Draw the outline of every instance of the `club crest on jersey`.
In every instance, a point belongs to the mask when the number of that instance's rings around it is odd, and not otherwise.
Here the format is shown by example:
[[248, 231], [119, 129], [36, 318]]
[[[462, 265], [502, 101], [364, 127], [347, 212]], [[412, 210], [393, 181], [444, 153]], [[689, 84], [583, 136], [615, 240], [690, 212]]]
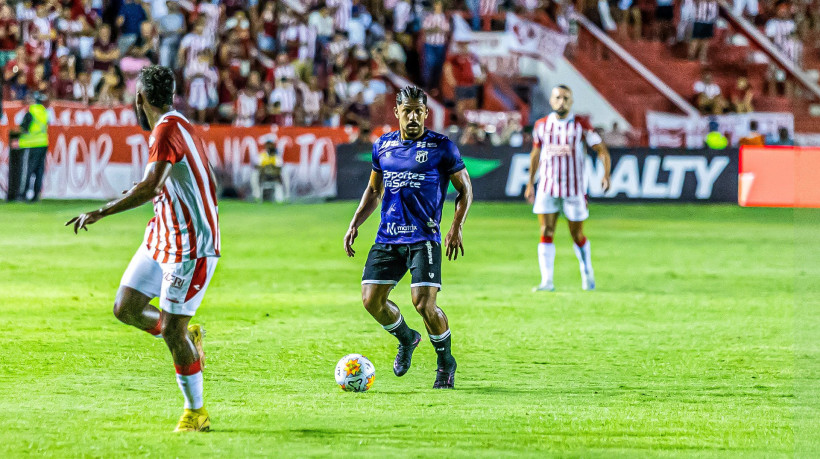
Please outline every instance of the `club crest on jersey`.
[[415, 158], [417, 162], [422, 163], [427, 161], [428, 157], [428, 151], [426, 150], [417, 150]]

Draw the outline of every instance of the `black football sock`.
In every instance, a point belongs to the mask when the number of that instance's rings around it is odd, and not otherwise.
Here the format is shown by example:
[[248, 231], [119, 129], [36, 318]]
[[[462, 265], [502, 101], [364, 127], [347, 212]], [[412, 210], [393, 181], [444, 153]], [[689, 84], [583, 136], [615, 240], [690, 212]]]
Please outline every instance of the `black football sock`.
[[415, 336], [413, 330], [409, 328], [404, 319], [400, 314], [399, 320], [396, 323], [388, 325], [382, 327], [398, 339], [401, 344], [406, 345], [412, 344]]
[[454, 359], [451, 353], [451, 333], [449, 329], [440, 335], [430, 335], [430, 340], [434, 347], [437, 354], [437, 362], [438, 368], [445, 368], [451, 366]]

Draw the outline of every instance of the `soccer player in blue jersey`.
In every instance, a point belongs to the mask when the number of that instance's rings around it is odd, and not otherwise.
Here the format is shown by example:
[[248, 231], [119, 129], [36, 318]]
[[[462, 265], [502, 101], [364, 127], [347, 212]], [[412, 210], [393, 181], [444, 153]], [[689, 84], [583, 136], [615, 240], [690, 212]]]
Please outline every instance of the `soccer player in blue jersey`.
[[456, 361], [451, 352], [451, 334], [447, 317], [435, 301], [441, 286], [441, 214], [449, 183], [452, 182], [457, 193], [454, 221], [444, 241], [447, 258], [454, 261], [463, 251], [462, 228], [472, 201], [472, 188], [469, 176], [455, 144], [444, 135], [425, 129], [424, 124], [428, 114], [426, 93], [416, 87], [405, 87], [397, 94], [395, 112], [401, 129], [381, 136], [372, 147], [372, 169], [368, 185], [344, 238], [344, 248], [349, 257], [354, 257], [353, 243], [358, 235], [358, 229], [382, 202], [381, 221], [376, 240], [369, 253], [362, 277], [362, 296], [364, 307], [385, 329], [399, 340], [398, 351], [394, 364], [394, 373], [401, 377], [410, 369], [413, 352], [420, 342], [422, 334], [408, 327], [395, 303], [388, 299], [388, 295], [409, 269], [411, 273], [411, 295], [414, 306], [423, 318], [430, 339], [437, 353], [437, 372], [433, 389], [453, 389]]

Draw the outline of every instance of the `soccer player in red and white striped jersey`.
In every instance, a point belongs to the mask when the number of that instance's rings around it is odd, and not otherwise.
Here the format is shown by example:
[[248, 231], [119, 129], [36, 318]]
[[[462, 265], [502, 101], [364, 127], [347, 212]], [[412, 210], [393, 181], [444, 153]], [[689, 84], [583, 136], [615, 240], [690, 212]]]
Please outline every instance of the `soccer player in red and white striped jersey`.
[[542, 279], [535, 291], [554, 291], [553, 272], [555, 253], [553, 241], [558, 212], [562, 211], [567, 219], [580, 267], [583, 290], [594, 290], [595, 286], [589, 242], [583, 233], [583, 222], [589, 215], [586, 198], [586, 178], [585, 163], [586, 145], [596, 151], [604, 166], [603, 189], [609, 189], [610, 173], [610, 158], [609, 153], [601, 138], [591, 127], [587, 121], [576, 117], [571, 111], [573, 100], [570, 88], [561, 84], [552, 90], [550, 101], [553, 112], [536, 122], [533, 129], [533, 148], [531, 152], [530, 178], [525, 193], [528, 200], [534, 204], [533, 213], [538, 215], [541, 228], [541, 240], [537, 250]]
[[[136, 87], [135, 110], [141, 126], [152, 133], [149, 138], [149, 161], [143, 179], [121, 197], [97, 210], [79, 215], [65, 224], [73, 224], [75, 233], [107, 216], [122, 212], [153, 201], [155, 217], [149, 221], [143, 242], [123, 275], [115, 301], [114, 314], [121, 321], [164, 339], [171, 352], [177, 374], [176, 379], [185, 399], [184, 412], [175, 431], [207, 431], [210, 427], [210, 419], [203, 402], [203, 376], [202, 330], [199, 325], [188, 325], [201, 302], [215, 270], [220, 251], [220, 235], [217, 205], [215, 176], [206, 157], [204, 144], [186, 118], [172, 108], [175, 80], [171, 68], [150, 65], [140, 72]], [[160, 310], [148, 303], [158, 296]]]

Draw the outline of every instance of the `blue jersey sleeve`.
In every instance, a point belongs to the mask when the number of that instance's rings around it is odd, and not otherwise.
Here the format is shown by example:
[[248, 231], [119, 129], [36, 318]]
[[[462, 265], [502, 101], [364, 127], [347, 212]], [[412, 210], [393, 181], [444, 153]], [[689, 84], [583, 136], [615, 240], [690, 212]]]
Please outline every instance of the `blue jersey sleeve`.
[[379, 148], [379, 143], [381, 139], [379, 139], [373, 144], [372, 151], [372, 169], [378, 172], [382, 172], [381, 165], [380, 167], [378, 154]]
[[440, 171], [448, 176], [457, 172], [465, 168], [466, 167], [455, 143], [449, 140], [447, 140], [441, 144], [443, 149], [441, 160], [439, 167]]

